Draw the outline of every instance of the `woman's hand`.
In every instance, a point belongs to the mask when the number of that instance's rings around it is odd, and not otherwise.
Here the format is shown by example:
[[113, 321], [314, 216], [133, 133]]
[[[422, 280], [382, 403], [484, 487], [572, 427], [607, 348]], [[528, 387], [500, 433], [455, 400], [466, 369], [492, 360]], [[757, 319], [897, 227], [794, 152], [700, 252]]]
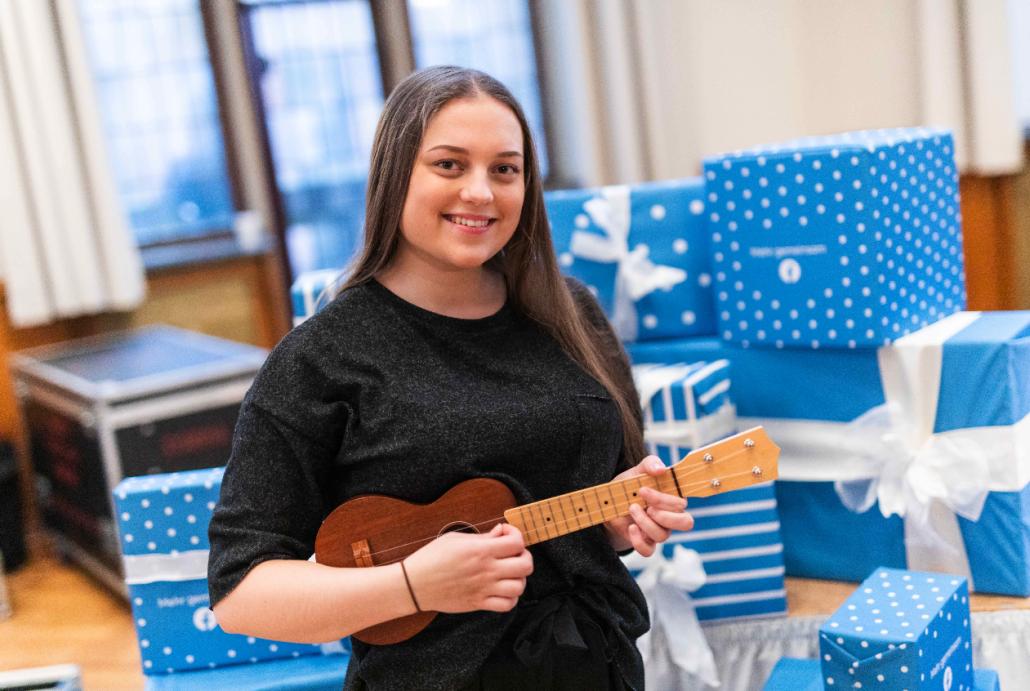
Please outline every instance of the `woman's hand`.
[[[631, 547], [644, 556], [651, 556], [659, 543], [666, 541], [673, 530], [687, 531], [693, 528], [694, 520], [685, 510], [687, 501], [679, 496], [663, 493], [648, 487], [641, 487], [640, 494], [646, 505], [646, 510], [637, 504], [631, 504], [629, 516], [614, 519], [604, 524], [611, 543], [616, 550], [623, 550]], [[615, 481], [642, 475], [660, 476], [668, 470], [657, 456], [647, 456], [636, 466], [616, 476]]]
[[510, 524], [500, 523], [487, 534], [446, 533], [406, 558], [404, 564], [418, 605], [422, 610], [453, 613], [481, 610], [502, 612], [512, 610], [526, 587], [526, 578], [533, 572], [532, 556], [525, 547], [521, 532]]

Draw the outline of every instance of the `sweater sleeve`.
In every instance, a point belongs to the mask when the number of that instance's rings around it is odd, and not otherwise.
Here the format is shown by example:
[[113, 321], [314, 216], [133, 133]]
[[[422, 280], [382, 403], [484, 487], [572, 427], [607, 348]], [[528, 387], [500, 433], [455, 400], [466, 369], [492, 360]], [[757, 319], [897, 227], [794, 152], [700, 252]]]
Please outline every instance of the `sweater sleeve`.
[[308, 559], [313, 552], [315, 535], [329, 508], [330, 498], [325, 495], [330, 469], [338, 451], [350, 409], [333, 391], [310, 340], [295, 330], [272, 352], [244, 400], [238, 418], [232, 448], [209, 529], [210, 551], [207, 574], [212, 607], [232, 591], [257, 564], [270, 559]]
[[[566, 282], [578, 308], [592, 328], [595, 342], [599, 344], [609, 374], [612, 378], [614, 385], [622, 391], [631, 405], [632, 412], [642, 435], [643, 419], [638, 393], [635, 387], [628, 355], [596, 299], [583, 283], [572, 277], [566, 277]], [[619, 472], [625, 470], [639, 462], [645, 452], [640, 448], [639, 459], [627, 459], [624, 452], [620, 457], [618, 467]]]

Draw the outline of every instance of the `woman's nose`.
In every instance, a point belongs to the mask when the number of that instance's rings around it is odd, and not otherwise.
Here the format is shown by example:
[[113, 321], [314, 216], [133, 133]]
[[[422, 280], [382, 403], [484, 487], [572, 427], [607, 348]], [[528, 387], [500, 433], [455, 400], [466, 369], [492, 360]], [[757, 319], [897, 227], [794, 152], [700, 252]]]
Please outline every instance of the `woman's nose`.
[[467, 203], [479, 205], [485, 204], [491, 202], [493, 198], [492, 190], [486, 173], [481, 173], [473, 172], [466, 177], [460, 193], [461, 200]]

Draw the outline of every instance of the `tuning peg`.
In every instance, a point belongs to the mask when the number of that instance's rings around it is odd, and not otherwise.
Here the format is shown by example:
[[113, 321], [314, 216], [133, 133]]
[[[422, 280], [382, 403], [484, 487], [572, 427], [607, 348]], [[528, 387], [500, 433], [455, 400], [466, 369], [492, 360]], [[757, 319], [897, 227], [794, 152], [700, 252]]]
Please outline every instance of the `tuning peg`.
[[754, 477], [761, 477], [763, 473], [762, 469], [758, 466], [754, 466], [756, 467], [753, 467], [751, 472]]
[[713, 479], [711, 482], [711, 487], [716, 489], [720, 487], [721, 487], [721, 481], [718, 479]]
[[755, 443], [753, 439], [747, 438], [744, 442], [744, 446], [749, 449], [754, 447]]
[[709, 463], [713, 462], [714, 459], [711, 453], [705, 453], [702, 459], [704, 463]]

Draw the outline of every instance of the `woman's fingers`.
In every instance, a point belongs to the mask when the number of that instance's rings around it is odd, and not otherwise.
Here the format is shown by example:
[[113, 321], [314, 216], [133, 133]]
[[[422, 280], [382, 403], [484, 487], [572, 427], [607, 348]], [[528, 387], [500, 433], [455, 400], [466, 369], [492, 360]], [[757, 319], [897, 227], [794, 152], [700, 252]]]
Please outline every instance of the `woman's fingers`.
[[630, 524], [628, 530], [628, 536], [632, 546], [637, 552], [646, 557], [650, 556], [655, 552], [656, 543], [645, 535], [638, 525], [634, 524]]
[[635, 524], [643, 533], [648, 538], [654, 542], [664, 542], [670, 535], [670, 531], [657, 523], [645, 510], [638, 505], [634, 504], [630, 506], [630, 514]]
[[646, 510], [646, 514], [656, 523], [669, 530], [690, 531], [694, 525], [694, 519], [690, 514], [680, 510], [674, 511], [663, 510], [650, 506]]
[[642, 487], [640, 491], [641, 496], [649, 506], [655, 507], [670, 511], [684, 511], [687, 505], [687, 500], [676, 495], [661, 492], [649, 487]]

